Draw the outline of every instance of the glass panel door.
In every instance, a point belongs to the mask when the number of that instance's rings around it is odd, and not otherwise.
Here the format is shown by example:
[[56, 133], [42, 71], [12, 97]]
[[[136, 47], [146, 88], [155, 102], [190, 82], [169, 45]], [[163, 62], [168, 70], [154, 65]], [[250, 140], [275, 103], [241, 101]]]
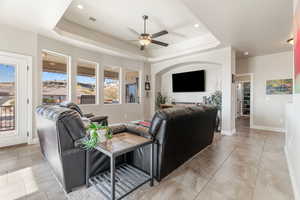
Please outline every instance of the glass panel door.
[[30, 120], [28, 116], [29, 116], [28, 105], [27, 101], [28, 97], [28, 86], [27, 59], [21, 57], [10, 55], [2, 55], [0, 51], [0, 147], [14, 145], [22, 143], [27, 143], [27, 139], [28, 125]]
[[15, 129], [15, 101], [16, 103], [15, 94], [15, 75], [16, 69], [15, 71], [15, 66], [7, 64], [1, 64], [0, 62], [0, 134], [1, 134], [8, 131], [14, 131]]

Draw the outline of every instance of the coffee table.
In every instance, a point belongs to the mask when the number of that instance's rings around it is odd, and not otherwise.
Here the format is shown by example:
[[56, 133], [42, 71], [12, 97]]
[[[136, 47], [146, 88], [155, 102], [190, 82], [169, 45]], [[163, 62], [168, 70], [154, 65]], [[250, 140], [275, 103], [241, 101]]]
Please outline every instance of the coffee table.
[[[107, 199], [113, 200], [118, 199], [118, 200], [123, 198], [144, 184], [150, 181], [150, 186], [153, 186], [153, 169], [154, 149], [154, 145], [153, 140], [129, 133], [125, 132], [114, 135], [112, 139], [105, 143], [100, 143], [95, 149], [101, 152], [110, 157], [110, 169], [95, 176], [90, 178], [89, 175], [89, 154], [87, 151], [87, 164], [86, 168], [87, 170], [86, 175], [87, 173], [86, 181], [88, 187], [90, 184], [95, 186]], [[150, 168], [150, 174], [148, 174], [131, 165], [127, 164], [123, 164], [119, 166], [115, 166], [115, 161], [116, 157], [123, 155], [130, 152], [147, 145], [151, 145]]]

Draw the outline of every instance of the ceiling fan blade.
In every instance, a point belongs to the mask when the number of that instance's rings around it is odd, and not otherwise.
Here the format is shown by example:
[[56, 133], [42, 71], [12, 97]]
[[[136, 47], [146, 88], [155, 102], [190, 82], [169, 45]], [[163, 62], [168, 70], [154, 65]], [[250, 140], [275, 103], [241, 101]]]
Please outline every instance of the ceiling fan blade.
[[180, 28], [185, 27], [191, 22], [187, 21], [186, 21], [176, 25], [177, 26], [169, 27], [168, 28], [160, 21], [161, 20], [153, 16], [148, 20], [152, 23], [155, 24], [161, 28], [161, 29], [165, 30], [167, 29], [169, 33], [170, 34], [171, 34], [178, 37], [186, 38], [186, 35], [176, 32], [176, 30]]
[[162, 31], [161, 31], [157, 33], [152, 34], [151, 37], [152, 38], [156, 38], [169, 33], [167, 32], [169, 31], [164, 30]]
[[140, 49], [142, 52], [145, 48], [145, 46], [143, 45], [142, 46], [141, 44]]
[[141, 34], [139, 33], [133, 29], [129, 27], [128, 26], [128, 30], [132, 33], [139, 36]]
[[166, 43], [154, 40], [151, 40], [151, 43], [156, 44], [158, 45], [167, 47], [169, 45]]

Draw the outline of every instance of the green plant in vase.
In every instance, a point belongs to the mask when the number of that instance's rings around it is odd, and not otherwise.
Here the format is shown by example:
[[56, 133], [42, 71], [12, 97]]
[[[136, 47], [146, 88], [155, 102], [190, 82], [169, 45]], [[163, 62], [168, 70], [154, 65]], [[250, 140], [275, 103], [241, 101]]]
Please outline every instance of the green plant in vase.
[[216, 106], [216, 107], [220, 112], [222, 109], [222, 92], [218, 90], [216, 91], [210, 96], [210, 100], [212, 105]]
[[219, 132], [221, 131], [222, 112], [222, 92], [218, 90], [216, 91], [209, 97], [208, 98], [208, 104], [210, 104], [216, 107], [218, 111], [217, 118], [217, 123], [216, 127], [217, 126], [216, 130]]
[[157, 94], [156, 101], [156, 105], [157, 109], [160, 109], [160, 105], [163, 104], [165, 104], [167, 100], [167, 96], [163, 96], [161, 92], [158, 92]]
[[86, 132], [88, 133], [87, 135], [87, 139], [82, 142], [83, 145], [86, 150], [91, 150], [95, 148], [98, 144], [100, 142], [105, 142], [108, 140], [112, 139], [113, 134], [112, 133], [111, 129], [107, 126], [99, 125], [95, 123], [90, 123], [90, 124], [87, 128]]

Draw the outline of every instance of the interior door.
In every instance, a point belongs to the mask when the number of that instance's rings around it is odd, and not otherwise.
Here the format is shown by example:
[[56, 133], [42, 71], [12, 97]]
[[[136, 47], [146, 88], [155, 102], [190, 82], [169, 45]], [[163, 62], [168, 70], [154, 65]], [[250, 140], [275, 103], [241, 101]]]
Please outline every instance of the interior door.
[[20, 56], [16, 56], [8, 54], [0, 54], [0, 147], [14, 145], [23, 143], [27, 143], [29, 112], [28, 107], [28, 60]]

